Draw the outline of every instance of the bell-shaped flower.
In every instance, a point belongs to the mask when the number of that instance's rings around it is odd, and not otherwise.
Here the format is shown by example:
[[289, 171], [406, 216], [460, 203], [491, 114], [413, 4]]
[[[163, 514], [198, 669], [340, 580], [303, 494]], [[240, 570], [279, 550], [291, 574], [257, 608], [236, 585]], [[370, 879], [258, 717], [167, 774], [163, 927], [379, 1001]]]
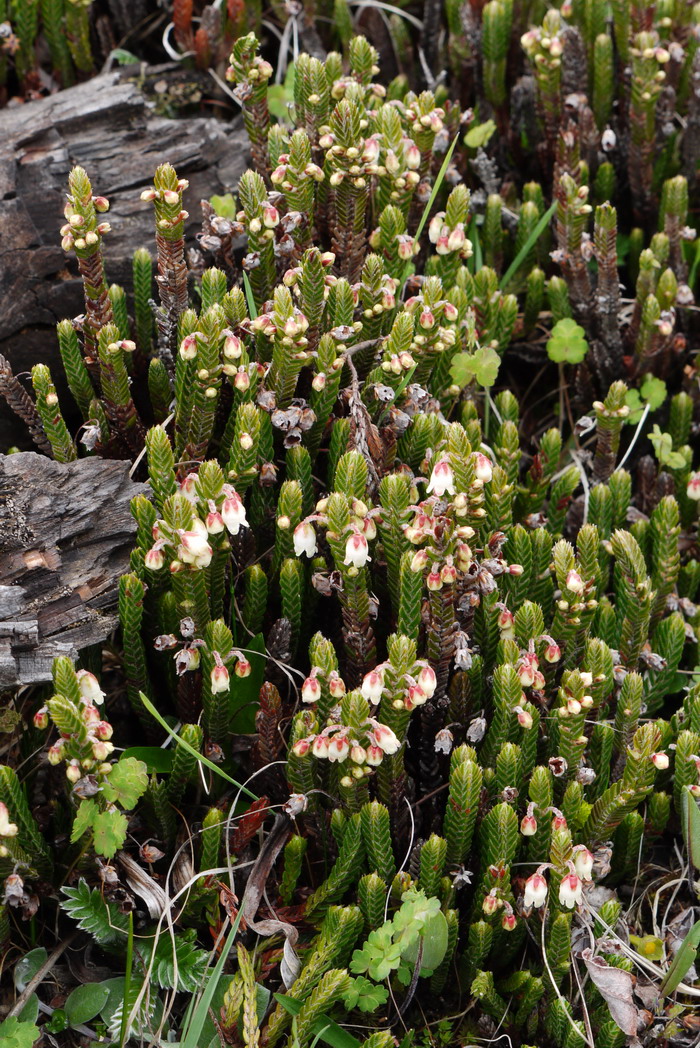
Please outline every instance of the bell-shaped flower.
[[312, 525], [305, 520], [298, 524], [294, 530], [293, 536], [294, 552], [297, 557], [304, 555], [310, 558], [314, 556], [318, 550], [315, 531]]
[[94, 674], [86, 670], [78, 670], [77, 675], [80, 693], [83, 700], [89, 704], [102, 705], [105, 696]]
[[548, 888], [546, 879], [538, 872], [530, 876], [526, 882], [523, 902], [525, 907], [531, 907], [538, 908], [544, 905], [547, 895]]
[[442, 497], [446, 494], [455, 495], [455, 484], [454, 475], [450, 464], [447, 459], [441, 459], [435, 465], [432, 470], [430, 481], [426, 489], [428, 493], [433, 493], [439, 497]]
[[384, 724], [376, 723], [372, 732], [373, 740], [385, 754], [390, 755], [396, 753], [400, 747], [400, 742], [391, 728]]
[[359, 530], [353, 532], [348, 538], [346, 543], [344, 564], [358, 569], [364, 567], [370, 559], [368, 543], [366, 537]]
[[249, 527], [246, 517], [245, 508], [241, 499], [237, 492], [227, 484], [224, 488], [226, 496], [222, 504], [221, 513], [224, 523], [230, 534], [235, 535], [239, 533], [241, 527]]
[[559, 890], [559, 900], [561, 905], [570, 909], [582, 903], [582, 883], [580, 878], [576, 872], [569, 872], [563, 877]]
[[361, 688], [361, 692], [364, 698], [368, 700], [371, 704], [375, 705], [380, 701], [384, 687], [384, 674], [383, 669], [378, 668], [371, 671], [364, 676]]

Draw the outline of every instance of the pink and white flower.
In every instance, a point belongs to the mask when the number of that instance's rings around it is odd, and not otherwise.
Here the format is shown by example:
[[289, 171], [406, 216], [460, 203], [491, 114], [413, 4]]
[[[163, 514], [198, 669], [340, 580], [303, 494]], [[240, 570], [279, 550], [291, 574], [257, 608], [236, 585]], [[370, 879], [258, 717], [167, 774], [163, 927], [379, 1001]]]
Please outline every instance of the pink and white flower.
[[441, 459], [435, 465], [432, 470], [430, 481], [426, 489], [429, 494], [433, 493], [439, 497], [443, 497], [446, 494], [455, 495], [455, 484], [454, 475], [450, 464], [447, 459]]
[[358, 569], [364, 567], [371, 559], [369, 555], [369, 547], [366, 537], [358, 530], [352, 533], [348, 538], [346, 543], [344, 564]]
[[539, 871], [529, 877], [526, 882], [523, 903], [525, 907], [530, 907], [539, 908], [544, 905], [547, 897], [548, 887], [546, 880]]
[[221, 513], [224, 523], [230, 534], [235, 535], [239, 533], [241, 527], [249, 527], [246, 517], [245, 507], [239, 495], [233, 488], [228, 485], [224, 485], [224, 491], [226, 496], [222, 504]]
[[583, 893], [582, 884], [581, 880], [576, 872], [573, 871], [566, 874], [561, 883], [559, 891], [559, 901], [562, 906], [571, 909], [582, 903]]
[[303, 521], [296, 526], [293, 534], [294, 552], [297, 557], [304, 555], [310, 558], [314, 556], [318, 550], [315, 531], [312, 525], [307, 521]]

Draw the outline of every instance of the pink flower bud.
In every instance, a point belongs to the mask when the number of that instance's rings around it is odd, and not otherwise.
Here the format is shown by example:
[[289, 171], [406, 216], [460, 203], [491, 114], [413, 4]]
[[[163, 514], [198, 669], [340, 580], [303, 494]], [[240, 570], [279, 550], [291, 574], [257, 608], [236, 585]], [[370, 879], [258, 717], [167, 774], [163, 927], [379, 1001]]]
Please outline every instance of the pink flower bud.
[[502, 902], [493, 892], [489, 892], [484, 898], [482, 905], [482, 909], [485, 914], [490, 916], [497, 912], [498, 909], [502, 907]]
[[434, 695], [437, 685], [437, 679], [434, 669], [429, 665], [424, 665], [421, 669], [418, 675], [417, 680], [418, 685], [428, 699]]
[[514, 931], [517, 925], [517, 920], [515, 915], [512, 911], [509, 913], [504, 913], [501, 922], [503, 930], [509, 932]]
[[96, 707], [91, 705], [83, 707], [82, 714], [82, 718], [85, 725], [90, 726], [99, 724], [101, 720], [100, 714]]
[[431, 310], [425, 308], [421, 313], [419, 319], [419, 325], [424, 329], [429, 330], [433, 328], [435, 324], [435, 317]]
[[165, 559], [162, 550], [158, 547], [154, 546], [145, 554], [144, 561], [145, 567], [153, 571], [157, 571], [163, 568]]
[[6, 805], [2, 802], [0, 802], [0, 837], [13, 837], [17, 835], [18, 831], [17, 825], [11, 822], [9, 818], [9, 811]]
[[325, 373], [319, 371], [314, 377], [312, 381], [312, 387], [314, 391], [319, 392], [323, 391], [326, 385], [327, 379]]
[[252, 665], [248, 659], [244, 657], [239, 657], [235, 665], [234, 671], [236, 676], [241, 679], [250, 676], [252, 669]]
[[181, 342], [179, 351], [182, 359], [189, 360], [195, 359], [197, 355], [197, 343], [196, 336], [194, 333], [186, 336]]
[[102, 196], [97, 196], [93, 198], [93, 203], [95, 208], [98, 212], [103, 213], [109, 210], [110, 205], [109, 201], [106, 197]]
[[700, 501], [700, 470], [690, 475], [687, 485], [687, 497], [694, 501]]
[[408, 168], [415, 170], [420, 166], [421, 160], [421, 156], [419, 148], [412, 142], [410, 142], [405, 151], [405, 161]]
[[346, 692], [345, 681], [340, 677], [338, 677], [336, 670], [332, 670], [328, 680], [328, 688], [333, 699], [342, 699]]
[[399, 258], [404, 261], [412, 259], [414, 254], [414, 241], [412, 237], [402, 234], [397, 238], [398, 242], [397, 250]]
[[567, 589], [574, 594], [581, 594], [584, 590], [584, 584], [579, 573], [571, 569], [567, 574], [565, 584]]
[[350, 750], [350, 758], [353, 763], [360, 765], [365, 763], [367, 755], [365, 748], [358, 744], [352, 746]]
[[430, 571], [426, 578], [426, 584], [429, 591], [436, 592], [442, 589], [443, 583], [440, 573], [436, 571]]
[[101, 762], [105, 761], [109, 755], [113, 752], [114, 748], [113, 744], [108, 741], [95, 741], [92, 745], [92, 754], [94, 759]]
[[657, 752], [652, 755], [651, 759], [655, 767], [660, 771], [668, 769], [669, 765], [669, 758], [667, 754], [663, 752]]
[[551, 664], [556, 663], [561, 659], [561, 650], [558, 644], [552, 641], [548, 643], [544, 653], [544, 657], [547, 662]]
[[316, 703], [321, 697], [321, 687], [317, 677], [309, 676], [304, 681], [301, 688], [301, 697], [303, 702], [308, 703]]
[[230, 678], [228, 669], [223, 665], [216, 665], [212, 668], [210, 677], [211, 683], [211, 690], [212, 694], [218, 694], [228, 692], [230, 685]]
[[113, 734], [113, 729], [111, 724], [106, 721], [100, 721], [95, 726], [93, 730], [96, 738], [102, 741], [107, 741], [111, 739]]
[[48, 749], [47, 756], [48, 760], [51, 765], [55, 766], [62, 762], [64, 758], [65, 744], [64, 740], [59, 740]]
[[267, 206], [263, 208], [263, 223], [266, 228], [271, 229], [275, 228], [280, 223], [280, 216], [276, 207], [272, 206]]
[[73, 759], [67, 767], [66, 770], [66, 776], [71, 783], [76, 783], [82, 776], [82, 772], [79, 763], [76, 759]]
[[33, 717], [33, 725], [39, 730], [45, 730], [48, 726], [49, 720], [47, 707], [43, 707], [36, 711]]
[[524, 836], [533, 836], [537, 831], [537, 822], [535, 818], [532, 814], [527, 814], [521, 819], [520, 830]]

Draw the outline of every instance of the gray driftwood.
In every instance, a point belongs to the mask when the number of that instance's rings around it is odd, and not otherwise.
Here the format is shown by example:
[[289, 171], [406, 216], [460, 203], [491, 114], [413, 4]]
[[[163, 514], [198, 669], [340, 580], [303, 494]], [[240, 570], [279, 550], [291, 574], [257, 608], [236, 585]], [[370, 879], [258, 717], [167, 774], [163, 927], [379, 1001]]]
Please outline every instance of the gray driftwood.
[[[108, 280], [131, 287], [131, 254], [138, 246], [154, 250], [153, 207], [139, 200], [141, 190], [151, 184], [155, 167], [167, 160], [190, 182], [185, 204], [191, 216], [185, 231], [191, 244], [201, 225], [200, 200], [235, 189], [247, 162], [247, 145], [239, 116], [229, 123], [210, 117], [166, 118], [155, 111], [153, 98], [165, 99], [171, 86], [182, 95], [183, 81], [199, 75], [166, 67], [153, 71], [133, 66], [102, 74], [80, 85], [38, 101], [0, 110], [0, 301], [0, 352], [10, 360], [15, 373], [26, 371], [38, 360], [50, 364], [55, 380], [61, 380], [55, 331], [57, 320], [84, 312], [82, 289], [73, 260], [62, 251], [59, 237], [68, 173], [76, 163], [86, 167], [95, 192], [110, 198], [112, 233], [106, 237], [106, 263]], [[4, 404], [0, 404], [0, 448], [16, 443], [31, 447]], [[197, 89], [217, 94], [214, 82], [208, 80]]]
[[89, 458], [63, 465], [32, 452], [0, 457], [0, 688], [50, 680], [52, 659], [59, 654], [75, 659], [80, 648], [102, 641], [116, 628], [117, 580], [127, 570], [136, 525], [129, 511], [130, 498], [146, 489], [129, 478], [130, 463]]

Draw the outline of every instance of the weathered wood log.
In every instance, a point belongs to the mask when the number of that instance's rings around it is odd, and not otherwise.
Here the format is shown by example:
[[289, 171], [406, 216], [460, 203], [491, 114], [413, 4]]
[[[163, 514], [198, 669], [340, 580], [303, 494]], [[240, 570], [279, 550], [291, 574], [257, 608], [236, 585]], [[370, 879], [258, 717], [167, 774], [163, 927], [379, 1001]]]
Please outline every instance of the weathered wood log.
[[0, 457], [0, 688], [50, 680], [52, 659], [59, 654], [76, 659], [79, 649], [105, 640], [117, 625], [117, 586], [120, 575], [129, 570], [129, 557], [136, 526], [129, 509], [131, 499], [146, 489], [129, 478], [130, 463], [89, 458], [62, 465], [33, 452]]
[[[87, 82], [38, 101], [0, 110], [0, 301], [0, 352], [9, 359], [16, 374], [29, 370], [36, 361], [48, 363], [61, 392], [61, 370], [55, 333], [56, 321], [84, 312], [82, 288], [74, 261], [61, 250], [59, 233], [69, 171], [78, 162], [88, 171], [95, 193], [107, 196], [112, 205], [108, 217], [113, 231], [105, 239], [107, 279], [131, 288], [131, 257], [138, 246], [154, 251], [153, 208], [139, 200], [141, 190], [151, 184], [156, 166], [167, 161], [191, 182], [185, 201], [191, 216], [185, 230], [191, 244], [201, 225], [200, 200], [234, 190], [247, 162], [247, 144], [240, 117], [228, 123], [209, 117], [168, 118], [156, 112], [154, 96], [166, 102], [170, 89], [187, 98], [186, 85], [202, 94], [201, 74], [165, 67], [154, 70], [134, 66], [100, 75]], [[15, 443], [31, 446], [4, 403], [0, 405], [0, 449]], [[206, 89], [217, 90], [208, 80]]]

